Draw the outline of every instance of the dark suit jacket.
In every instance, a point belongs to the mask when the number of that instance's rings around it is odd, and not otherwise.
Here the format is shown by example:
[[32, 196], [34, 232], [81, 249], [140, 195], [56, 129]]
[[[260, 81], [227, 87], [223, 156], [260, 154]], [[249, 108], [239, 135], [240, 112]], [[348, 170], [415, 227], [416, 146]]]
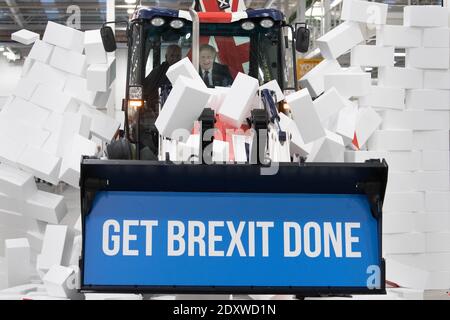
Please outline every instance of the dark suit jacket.
[[[228, 66], [220, 64], [216, 62], [214, 62], [212, 70], [212, 82], [213, 82], [211, 87], [219, 86], [224, 87], [228, 87], [232, 85], [233, 79], [229, 70]], [[199, 72], [201, 77], [202, 77], [201, 70]]]

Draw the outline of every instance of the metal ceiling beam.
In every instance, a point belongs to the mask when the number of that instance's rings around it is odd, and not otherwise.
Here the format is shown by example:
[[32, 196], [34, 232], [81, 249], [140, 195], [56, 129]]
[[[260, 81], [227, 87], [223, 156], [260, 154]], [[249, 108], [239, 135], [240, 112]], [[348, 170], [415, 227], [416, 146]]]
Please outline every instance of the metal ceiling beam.
[[16, 0], [5, 0], [5, 2], [7, 5], [15, 22], [19, 27], [23, 29], [25, 26], [23, 20], [24, 22], [24, 20], [21, 14], [15, 1]]

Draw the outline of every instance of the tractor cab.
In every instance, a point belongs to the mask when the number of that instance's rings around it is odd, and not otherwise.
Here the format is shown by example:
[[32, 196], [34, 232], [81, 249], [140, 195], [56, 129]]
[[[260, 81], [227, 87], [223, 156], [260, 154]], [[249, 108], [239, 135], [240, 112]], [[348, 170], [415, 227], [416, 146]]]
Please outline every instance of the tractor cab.
[[[125, 115], [125, 132], [127, 140], [133, 144], [140, 146], [133, 158], [148, 160], [158, 160], [158, 152], [159, 136], [154, 124], [165, 99], [172, 86], [165, 75], [169, 65], [188, 56], [208, 86], [209, 87], [229, 87], [238, 73], [244, 73], [257, 79], [261, 85], [275, 79], [283, 90], [296, 90], [294, 31], [290, 25], [286, 24], [284, 16], [280, 11], [273, 9], [256, 9], [239, 12], [199, 12], [157, 8], [140, 8], [133, 16], [127, 28], [128, 46], [128, 62], [126, 94], [123, 104]], [[202, 65], [208, 61], [214, 65], [209, 78], [202, 73]]]

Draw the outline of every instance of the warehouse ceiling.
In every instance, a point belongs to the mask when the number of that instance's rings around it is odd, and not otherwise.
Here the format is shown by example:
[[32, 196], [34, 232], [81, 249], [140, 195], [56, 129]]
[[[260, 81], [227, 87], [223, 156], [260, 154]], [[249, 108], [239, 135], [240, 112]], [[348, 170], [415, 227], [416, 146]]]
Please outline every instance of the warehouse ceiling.
[[[87, 30], [98, 29], [106, 19], [106, 12], [107, 0], [0, 0], [0, 44], [5, 42], [9, 46], [21, 51], [30, 49], [18, 43], [11, 42], [11, 33], [24, 28], [42, 34], [49, 20], [66, 25], [73, 15], [73, 9], [80, 8], [80, 30]], [[284, 12], [287, 17], [294, 18], [298, 0], [244, 0], [248, 8], [258, 8], [267, 7], [276, 8]], [[377, 0], [377, 2], [384, 2], [390, 4], [388, 23], [393, 24], [401, 24], [403, 6], [410, 4], [441, 4], [441, 0]], [[191, 6], [192, 0], [143, 0], [141, 5], [186, 9]], [[134, 9], [136, 0], [115, 0], [116, 20], [127, 20]], [[125, 40], [124, 31], [118, 30], [116, 35], [119, 42]], [[313, 2], [317, 6], [321, 7], [320, 0], [306, 0], [309, 8]], [[329, 0], [333, 4], [339, 3], [343, 0]], [[320, 17], [312, 17], [320, 24]], [[313, 13], [310, 9], [306, 14]], [[339, 19], [340, 11], [336, 17]]]
[[[106, 0], [0, 0], [0, 42], [9, 41], [12, 32], [25, 28], [42, 34], [48, 20], [65, 24], [73, 13], [71, 6], [79, 6], [81, 15], [81, 30], [98, 29], [106, 19]], [[248, 7], [256, 8], [268, 6], [278, 8], [284, 11], [294, 12], [296, 6], [297, 0], [246, 0]], [[192, 0], [143, 0], [142, 5], [186, 9], [191, 6]], [[133, 0], [116, 0], [116, 20], [127, 20], [135, 5]]]

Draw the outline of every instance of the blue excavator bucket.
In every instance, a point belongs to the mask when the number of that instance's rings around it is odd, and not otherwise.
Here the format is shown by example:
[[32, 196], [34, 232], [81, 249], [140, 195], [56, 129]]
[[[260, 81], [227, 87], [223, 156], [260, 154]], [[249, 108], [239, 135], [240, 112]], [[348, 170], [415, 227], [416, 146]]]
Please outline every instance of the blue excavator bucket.
[[387, 180], [388, 167], [385, 161], [371, 160], [364, 163], [279, 163], [276, 174], [264, 174], [263, 165], [241, 164], [178, 164], [167, 162], [124, 160], [102, 160], [82, 158], [80, 179], [82, 210], [83, 245], [80, 263], [82, 291], [108, 292], [191, 293], [277, 293], [306, 295], [353, 294], [385, 294], [385, 268], [382, 256], [382, 208]]

